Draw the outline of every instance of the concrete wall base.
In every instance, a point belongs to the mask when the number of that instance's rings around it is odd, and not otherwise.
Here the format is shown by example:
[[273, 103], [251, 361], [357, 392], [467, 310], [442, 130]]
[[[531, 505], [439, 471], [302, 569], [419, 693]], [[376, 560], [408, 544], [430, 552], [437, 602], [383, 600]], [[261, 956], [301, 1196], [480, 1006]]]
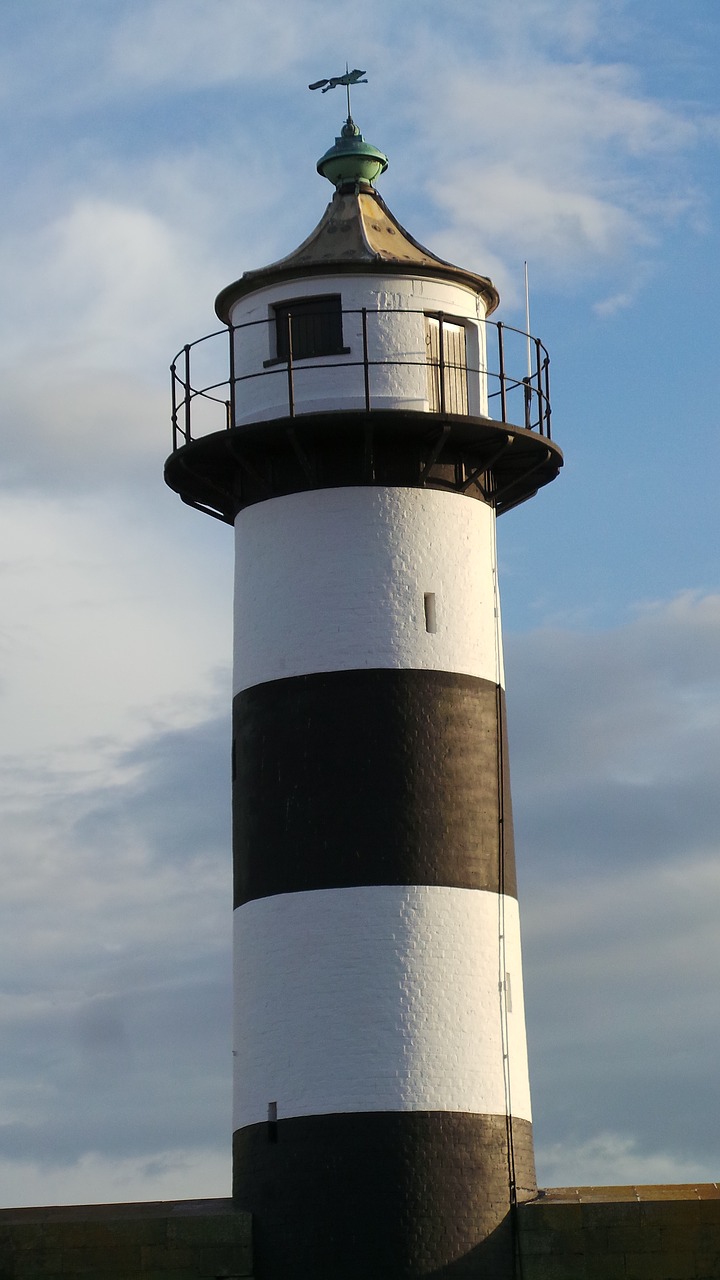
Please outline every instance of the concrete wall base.
[[524, 1280], [720, 1280], [720, 1185], [712, 1184], [690, 1185], [560, 1188], [541, 1192], [536, 1199], [519, 1207], [518, 1220], [522, 1267], [517, 1274]]
[[230, 1199], [0, 1210], [0, 1280], [245, 1280], [252, 1275], [251, 1215], [234, 1209]]
[[[250, 1215], [234, 1208], [230, 1199], [0, 1210], [0, 1280], [253, 1280]], [[548, 1189], [518, 1208], [518, 1280], [720, 1280], [720, 1184]]]

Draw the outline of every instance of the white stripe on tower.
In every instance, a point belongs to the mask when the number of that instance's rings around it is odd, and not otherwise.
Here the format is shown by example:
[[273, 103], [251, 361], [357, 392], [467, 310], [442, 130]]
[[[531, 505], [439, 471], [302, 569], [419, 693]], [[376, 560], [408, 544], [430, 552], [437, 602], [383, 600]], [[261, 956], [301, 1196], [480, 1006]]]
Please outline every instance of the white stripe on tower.
[[[432, 669], [473, 675], [503, 685], [503, 678], [494, 557], [494, 511], [482, 502], [435, 490], [357, 486], [298, 493], [247, 507], [236, 519], [236, 553], [234, 693], [266, 681], [319, 672], [374, 668]], [[426, 617], [425, 596], [434, 596], [434, 618]]]
[[[498, 924], [498, 895], [484, 891], [441, 887], [380, 885], [283, 894], [250, 902], [236, 911], [236, 1059], [237, 1087], [234, 1129], [267, 1120], [268, 1098], [278, 1102], [278, 1117], [371, 1111], [451, 1111], [490, 1114], [506, 1113]], [[530, 1121], [517, 900], [506, 901], [506, 947], [502, 970], [513, 991], [509, 1019], [511, 1083], [514, 1115]]]

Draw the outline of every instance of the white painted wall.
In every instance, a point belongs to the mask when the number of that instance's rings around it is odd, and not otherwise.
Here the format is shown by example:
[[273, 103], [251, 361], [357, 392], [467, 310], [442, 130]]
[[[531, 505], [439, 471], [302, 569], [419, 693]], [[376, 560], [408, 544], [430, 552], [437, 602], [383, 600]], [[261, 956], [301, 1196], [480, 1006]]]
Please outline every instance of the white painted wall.
[[298, 362], [293, 376], [296, 413], [323, 412], [364, 408], [363, 359], [361, 307], [368, 307], [368, 357], [382, 363], [371, 370], [371, 403], [376, 408], [428, 410], [424, 313], [442, 311], [455, 322], [464, 321], [468, 332], [468, 367], [480, 372], [469, 373], [469, 413], [487, 414], [485, 319], [485, 300], [466, 286], [438, 279], [348, 273], [321, 275], [273, 284], [238, 300], [231, 310], [231, 324], [242, 327], [235, 333], [236, 424], [282, 417], [289, 412], [286, 365], [266, 369], [263, 362], [276, 356], [273, 305], [287, 300], [327, 294], [340, 294], [344, 311], [358, 311], [343, 318], [343, 339], [351, 354]]
[[[517, 1118], [531, 1119], [517, 900], [485, 891], [438, 887], [374, 886], [277, 895], [245, 904], [235, 911], [235, 1074], [234, 1129], [268, 1119], [268, 1102], [277, 1102], [277, 1118], [346, 1112], [435, 1110], [504, 1115], [509, 1109], [503, 1067], [503, 1016], [500, 983], [505, 971], [511, 975], [512, 1011], [507, 1012], [511, 1112]], [[504, 908], [505, 952], [499, 943], [501, 912]]]
[[[380, 668], [430, 669], [464, 673], [503, 684], [499, 602], [496, 584], [494, 512], [481, 501], [435, 490], [376, 487], [354, 487], [310, 491], [273, 499], [246, 508], [236, 519], [235, 640], [234, 693], [269, 680], [326, 671]], [[426, 630], [424, 593], [435, 594], [436, 632]]]

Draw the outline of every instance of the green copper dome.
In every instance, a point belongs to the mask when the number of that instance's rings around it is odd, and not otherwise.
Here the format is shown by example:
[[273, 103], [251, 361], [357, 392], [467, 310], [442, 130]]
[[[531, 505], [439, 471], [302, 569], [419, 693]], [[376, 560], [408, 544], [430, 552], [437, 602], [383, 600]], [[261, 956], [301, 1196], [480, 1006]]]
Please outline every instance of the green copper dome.
[[372, 184], [375, 179], [388, 168], [388, 159], [381, 151], [365, 141], [364, 137], [349, 115], [334, 145], [317, 161], [317, 171], [339, 189], [349, 186], [355, 187], [359, 184]]

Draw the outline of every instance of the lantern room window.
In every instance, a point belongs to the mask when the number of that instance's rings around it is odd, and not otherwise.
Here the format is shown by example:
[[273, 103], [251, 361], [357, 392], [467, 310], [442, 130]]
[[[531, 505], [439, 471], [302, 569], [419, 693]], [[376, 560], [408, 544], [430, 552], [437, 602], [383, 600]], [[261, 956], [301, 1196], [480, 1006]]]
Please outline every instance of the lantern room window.
[[347, 353], [350, 349], [343, 347], [341, 296], [336, 294], [288, 301], [274, 306], [276, 338], [276, 357], [278, 361], [287, 362], [291, 353], [293, 361]]

